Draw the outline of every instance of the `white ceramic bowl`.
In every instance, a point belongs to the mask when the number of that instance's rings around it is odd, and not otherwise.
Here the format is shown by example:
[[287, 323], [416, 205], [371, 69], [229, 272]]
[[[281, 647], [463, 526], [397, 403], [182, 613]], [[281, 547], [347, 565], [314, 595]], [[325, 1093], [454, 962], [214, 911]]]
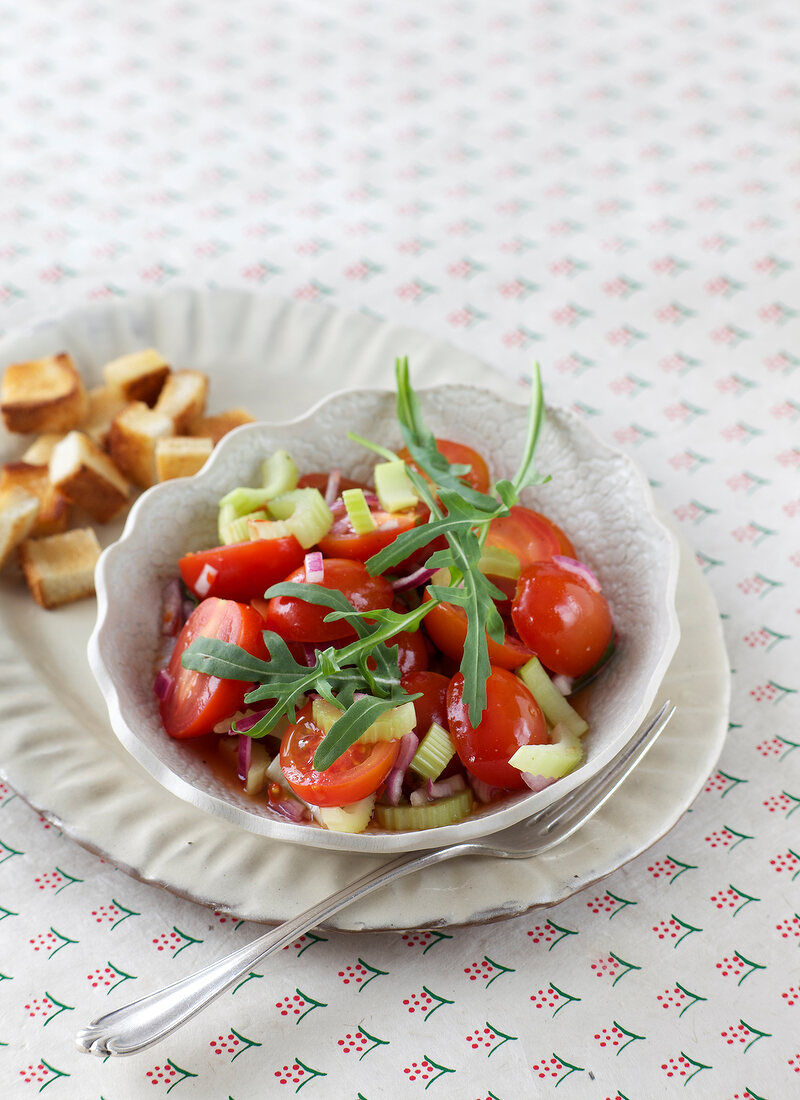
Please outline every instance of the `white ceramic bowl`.
[[[162, 728], [152, 687], [160, 640], [160, 601], [163, 584], [177, 573], [177, 561], [184, 553], [216, 544], [217, 501], [236, 484], [257, 484], [260, 461], [279, 446], [289, 451], [302, 471], [338, 467], [351, 476], [365, 479], [375, 460], [372, 455], [346, 438], [350, 429], [389, 446], [400, 446], [393, 393], [360, 389], [326, 398], [301, 418], [282, 424], [252, 424], [226, 437], [197, 477], [164, 483], [144, 493], [131, 510], [121, 539], [105, 551], [97, 568], [98, 618], [89, 646], [89, 662], [105, 697], [114, 731], [133, 756], [166, 788], [207, 812], [243, 828], [284, 841], [335, 849], [381, 853], [436, 846], [497, 831], [555, 800], [601, 768], [633, 734], [650, 707], [680, 637], [674, 603], [678, 554], [674, 539], [656, 517], [648, 484], [627, 457], [603, 444], [572, 413], [550, 408], [540, 442], [538, 467], [553, 476], [548, 484], [528, 493], [528, 501], [566, 528], [579, 554], [600, 576], [621, 640], [618, 655], [592, 689], [585, 760], [580, 769], [540, 793], [515, 795], [503, 803], [481, 808], [464, 822], [427, 832], [342, 834], [277, 818], [218, 779], [188, 743], [170, 739]], [[487, 458], [494, 477], [512, 475], [517, 465], [525, 428], [525, 410], [483, 389], [448, 385], [420, 392], [425, 419], [436, 434], [472, 444]]]

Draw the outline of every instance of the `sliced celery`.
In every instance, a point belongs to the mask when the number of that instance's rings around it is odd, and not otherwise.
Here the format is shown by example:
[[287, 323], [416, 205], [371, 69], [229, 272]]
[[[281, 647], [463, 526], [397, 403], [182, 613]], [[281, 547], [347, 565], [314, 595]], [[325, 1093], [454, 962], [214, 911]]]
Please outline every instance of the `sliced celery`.
[[[416, 718], [413, 700], [383, 713], [358, 739], [359, 743], [366, 744], [399, 739], [414, 729]], [[344, 712], [338, 707], [321, 698], [316, 698], [312, 705], [312, 717], [314, 722], [326, 735], [340, 715]]]
[[331, 831], [353, 834], [363, 832], [369, 823], [371, 819], [375, 803], [375, 794], [372, 794], [357, 802], [337, 807], [313, 807], [313, 816], [323, 827]]
[[545, 717], [551, 725], [562, 724], [578, 738], [588, 730], [588, 724], [574, 709], [555, 686], [538, 659], [534, 656], [521, 668], [516, 671], [540, 706]]
[[220, 526], [220, 539], [223, 546], [250, 540], [250, 530], [249, 521], [265, 520], [267, 516], [263, 508], [244, 516], [238, 517]]
[[482, 549], [478, 567], [484, 575], [494, 576], [516, 580], [520, 574], [520, 563], [518, 558], [510, 551], [491, 545], [485, 545]]
[[415, 507], [419, 499], [415, 489], [407, 473], [405, 463], [400, 459], [377, 464], [374, 470], [374, 477], [376, 492], [382, 508], [388, 512], [394, 512], [411, 509]]
[[296, 465], [290, 455], [284, 449], [278, 449], [262, 463], [262, 479], [263, 491], [269, 494], [267, 500], [296, 488], [299, 478], [299, 472]]
[[422, 778], [436, 780], [449, 762], [455, 752], [455, 747], [449, 732], [436, 722], [432, 722], [430, 727], [420, 743], [415, 754], [408, 766]]
[[360, 535], [369, 533], [375, 530], [377, 525], [371, 513], [362, 489], [357, 487], [344, 490], [341, 495], [351, 525], [355, 533]]
[[272, 526], [267, 523], [253, 525], [257, 537], [273, 538], [280, 537], [279, 531], [294, 535], [302, 546], [307, 549], [314, 545], [326, 535], [333, 523], [333, 516], [319, 490], [312, 488], [303, 488], [289, 491], [269, 501], [267, 506], [274, 519], [283, 523], [284, 527]]
[[551, 744], [520, 746], [509, 760], [510, 764], [521, 771], [547, 778], [560, 778], [572, 771], [582, 760], [582, 745], [578, 737], [569, 731], [565, 725], [557, 724], [551, 734], [555, 742]]
[[245, 784], [245, 789], [248, 794], [258, 794], [266, 788], [268, 782], [267, 771], [271, 761], [265, 747], [257, 741], [253, 741], [250, 748], [251, 760]]
[[467, 788], [451, 796], [420, 806], [405, 804], [394, 806], [378, 804], [375, 808], [375, 819], [377, 824], [384, 829], [395, 831], [413, 831], [440, 827], [458, 822], [469, 815], [474, 804], [471, 789]]

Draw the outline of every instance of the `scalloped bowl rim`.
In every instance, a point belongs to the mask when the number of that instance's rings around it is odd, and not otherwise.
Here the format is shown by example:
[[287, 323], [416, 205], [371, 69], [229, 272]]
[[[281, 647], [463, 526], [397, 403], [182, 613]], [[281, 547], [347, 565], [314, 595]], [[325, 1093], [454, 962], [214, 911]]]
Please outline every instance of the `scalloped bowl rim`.
[[[548, 418], [556, 416], [577, 426], [599, 452], [623, 463], [642, 495], [642, 515], [668, 548], [663, 584], [664, 642], [658, 657], [623, 730], [595, 758], [542, 792], [524, 794], [487, 808], [478, 805], [470, 817], [455, 824], [420, 832], [369, 831], [358, 834], [335, 833], [309, 823], [299, 824], [270, 815], [265, 817], [192, 785], [147, 746], [123, 710], [121, 697], [106, 660], [105, 647], [114, 643], [109, 624], [112, 582], [139, 530], [139, 523], [162, 493], [173, 491], [178, 481], [161, 482], [142, 493], [132, 505], [120, 538], [104, 550], [96, 566], [97, 617], [88, 645], [88, 662], [106, 703], [112, 728], [122, 746], [168, 791], [213, 816], [268, 839], [319, 848], [378, 855], [429, 848], [474, 839], [503, 829], [552, 803], [600, 770], [638, 729], [650, 709], [678, 644], [680, 629], [675, 603], [680, 548], [673, 534], [658, 518], [650, 484], [634, 462], [621, 450], [602, 440], [570, 410], [547, 406]], [[302, 414], [289, 420], [256, 422], [236, 428], [221, 440], [200, 472], [184, 482], [201, 483], [214, 474], [229, 452], [242, 446], [248, 438], [270, 431], [308, 426], [329, 404], [361, 394], [388, 396], [393, 392], [385, 388], [341, 389], [322, 398]], [[420, 396], [450, 390], [467, 390], [518, 411], [520, 406], [478, 386], [450, 383], [430, 387], [418, 386]]]

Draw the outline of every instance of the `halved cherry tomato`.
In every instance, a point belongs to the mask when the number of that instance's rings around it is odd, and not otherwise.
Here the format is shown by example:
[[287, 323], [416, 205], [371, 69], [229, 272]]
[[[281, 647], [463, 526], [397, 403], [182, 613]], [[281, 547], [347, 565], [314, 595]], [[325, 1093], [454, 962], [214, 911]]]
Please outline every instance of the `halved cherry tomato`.
[[[252, 600], [253, 607], [265, 617], [267, 629], [277, 632], [286, 642], [328, 643], [338, 639], [356, 637], [355, 629], [342, 619], [327, 623], [323, 621], [331, 609], [309, 603], [294, 597], [273, 597], [268, 601]], [[320, 586], [341, 591], [358, 611], [391, 607], [394, 596], [391, 584], [382, 576], [371, 577], [362, 562], [347, 559], [327, 558], [323, 560], [323, 578]], [[287, 582], [305, 583], [305, 569], [299, 569], [285, 577]]]
[[[445, 655], [457, 661], [462, 659], [467, 631], [467, 613], [460, 607], [447, 603], [440, 603], [429, 612], [423, 621], [425, 629], [433, 642]], [[488, 637], [488, 653], [491, 664], [510, 669], [523, 665], [532, 655], [531, 651], [518, 639], [507, 632], [502, 646]], [[426, 593], [423, 598], [428, 601], [431, 597]]]
[[[469, 472], [463, 475], [463, 480], [474, 489], [480, 492], [487, 492], [490, 485], [490, 477], [488, 467], [483, 457], [475, 450], [467, 445], [452, 441], [436, 438], [437, 450], [452, 464], [462, 464], [471, 466]], [[418, 470], [407, 449], [403, 448], [398, 454], [409, 466]]]
[[186, 648], [198, 637], [215, 638], [238, 645], [262, 660], [267, 654], [262, 637], [263, 623], [259, 615], [249, 606], [238, 602], [211, 597], [200, 603], [190, 616], [177, 639], [167, 670], [170, 681], [165, 697], [159, 703], [162, 722], [167, 733], [174, 738], [188, 738], [210, 733], [215, 725], [241, 708], [244, 697], [251, 685], [245, 682], [221, 678], [183, 668], [181, 658]]
[[303, 563], [305, 551], [293, 535], [283, 538], [254, 540], [187, 554], [179, 560], [179, 568], [184, 584], [199, 598], [211, 596], [245, 602], [256, 596], [263, 596], [264, 591]]
[[288, 783], [297, 795], [313, 805], [324, 806], [339, 806], [357, 802], [377, 790], [393, 766], [399, 751], [400, 741], [383, 741], [371, 744], [354, 744], [326, 770], [318, 771], [313, 766], [313, 757], [324, 735], [311, 719], [310, 707], [306, 707], [297, 716], [297, 721], [286, 730], [282, 740], [280, 752], [280, 765]]
[[410, 695], [422, 693], [420, 697], [414, 701], [416, 716], [415, 730], [420, 739], [425, 736], [434, 721], [447, 730], [448, 726], [447, 711], [447, 694], [450, 681], [448, 677], [436, 672], [422, 670], [404, 673], [401, 680], [402, 689]]
[[531, 512], [552, 531], [559, 543], [559, 554], [569, 557], [576, 558], [576, 554], [575, 549], [569, 537], [564, 530], [548, 517], [542, 513], [535, 512]]
[[534, 697], [518, 677], [504, 668], [493, 667], [486, 684], [487, 705], [477, 728], [470, 724], [467, 705], [463, 701], [464, 676], [459, 672], [452, 678], [448, 691], [448, 710], [449, 728], [459, 756], [466, 769], [485, 783], [509, 790], [522, 788], [525, 784], [520, 771], [507, 763], [521, 745], [549, 743], [545, 719]]
[[346, 514], [336, 519], [332, 528], [319, 542], [319, 549], [325, 556], [352, 559], [364, 562], [395, 540], [401, 534], [421, 522], [420, 509], [405, 512], [389, 513], [377, 510], [371, 511], [377, 526], [375, 530], [359, 535], [354, 532]]
[[512, 619], [520, 636], [551, 672], [572, 677], [580, 676], [589, 671], [602, 657], [611, 639], [613, 625], [607, 601], [601, 592], [595, 591], [584, 578], [554, 562], [540, 562], [528, 566], [520, 575], [512, 608]]
[[485, 544], [509, 551], [519, 559], [522, 567], [540, 560], [550, 560], [553, 556], [562, 552], [560, 542], [551, 524], [537, 513], [520, 505], [513, 505], [510, 510], [510, 515], [496, 518], [490, 523]]

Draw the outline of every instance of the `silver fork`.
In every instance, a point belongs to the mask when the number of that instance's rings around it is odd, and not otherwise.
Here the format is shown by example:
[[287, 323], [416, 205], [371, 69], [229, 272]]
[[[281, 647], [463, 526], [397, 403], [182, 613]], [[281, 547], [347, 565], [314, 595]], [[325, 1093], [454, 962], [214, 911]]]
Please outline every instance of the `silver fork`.
[[355, 880], [338, 892], [216, 962], [152, 994], [103, 1015], [78, 1032], [76, 1042], [81, 1051], [104, 1057], [129, 1055], [147, 1049], [192, 1019], [195, 1015], [271, 955], [339, 911], [377, 889], [415, 871], [462, 855], [473, 854], [518, 859], [534, 857], [561, 843], [588, 821], [617, 789], [661, 733], [676, 709], [667, 700], [654, 717], [646, 723], [604, 770], [558, 802], [514, 826], [480, 840], [417, 853], [407, 853]]

